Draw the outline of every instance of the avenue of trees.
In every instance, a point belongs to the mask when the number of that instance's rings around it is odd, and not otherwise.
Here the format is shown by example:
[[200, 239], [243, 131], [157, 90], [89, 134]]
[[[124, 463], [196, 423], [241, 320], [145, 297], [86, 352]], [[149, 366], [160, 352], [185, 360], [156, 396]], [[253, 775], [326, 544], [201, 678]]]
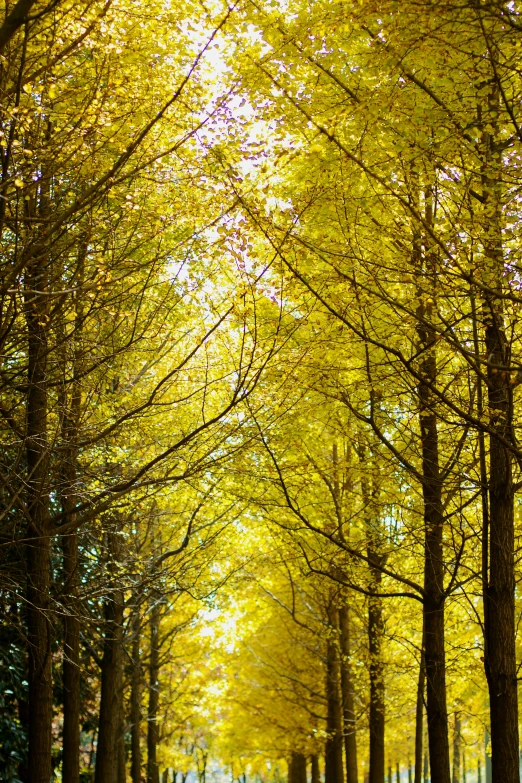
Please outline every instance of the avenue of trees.
[[520, 783], [518, 684], [521, 670], [522, 314], [522, 8], [500, 0], [241, 0], [237, 3], [160, 0], [21, 0], [4, 3], [0, 34], [0, 777], [6, 783], [188, 783], [212, 778], [275, 783]]

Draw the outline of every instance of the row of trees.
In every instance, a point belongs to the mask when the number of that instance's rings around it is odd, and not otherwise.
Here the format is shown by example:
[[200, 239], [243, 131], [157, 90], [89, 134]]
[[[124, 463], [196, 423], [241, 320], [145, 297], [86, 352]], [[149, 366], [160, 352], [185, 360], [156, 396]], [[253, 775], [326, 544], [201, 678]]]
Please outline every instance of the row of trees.
[[[250, 395], [274, 346], [259, 338], [278, 329], [269, 313], [256, 332], [244, 330], [237, 289], [242, 275], [231, 251], [224, 253], [212, 232], [226, 209], [220, 167], [198, 133], [219, 128], [225, 104], [205, 62], [230, 14], [225, 7], [204, 13], [152, 4], [63, 0], [6, 6], [0, 81], [2, 91], [0, 213], [2, 240], [1, 302], [2, 656], [6, 660], [2, 780], [49, 781], [58, 762], [63, 780], [78, 781], [84, 765], [98, 783], [125, 779], [124, 706], [128, 700], [134, 726], [132, 761], [134, 780], [141, 780], [140, 733], [143, 673], [148, 666], [148, 776], [157, 781], [157, 672], [177, 633], [191, 620], [191, 600], [212, 591], [223, 576], [209, 577], [205, 565], [218, 531], [231, 523], [232, 506], [223, 499], [218, 468], [238, 449], [239, 408]], [[161, 618], [176, 605], [176, 619], [160, 630]], [[140, 625], [150, 629], [147, 653], [142, 652]], [[86, 761], [84, 732], [93, 733]]]
[[[370, 666], [370, 782], [384, 778], [384, 736], [382, 692], [379, 674], [383, 615], [388, 597], [422, 604], [423, 669], [425, 673], [428, 738], [432, 781], [449, 783], [451, 777], [447, 695], [446, 635], [448, 607], [467, 602], [483, 639], [482, 655], [488, 688], [494, 780], [519, 780], [515, 582], [516, 578], [515, 501], [519, 455], [517, 406], [519, 375], [518, 189], [519, 131], [518, 8], [494, 3], [476, 3], [339, 6], [325, 3], [310, 10], [296, 3], [284, 18], [272, 6], [254, 8], [251, 17], [264, 44], [261, 57], [248, 51], [243, 84], [273, 127], [278, 166], [271, 179], [272, 213], [267, 216], [264, 199], [245, 187], [237, 189], [250, 221], [275, 252], [280, 273], [288, 282], [287, 299], [302, 297], [316, 311], [317, 324], [310, 325], [313, 357], [299, 385], [322, 395], [324, 405], [345, 410], [341, 433], [365, 467], [359, 483], [361, 506], [353, 511], [357, 520], [365, 519], [366, 535], [346, 534], [337, 504], [324, 520], [310, 497], [310, 481], [296, 478], [295, 456], [267, 416], [259, 426], [272, 477], [297, 526], [323, 536], [347, 557], [370, 569], [364, 580], [351, 576], [344, 561], [334, 575], [329, 561], [314, 566], [347, 587], [367, 593]], [[335, 495], [335, 467], [324, 473]]]
[[519, 431], [520, 339], [519, 317], [520, 19], [518, 5], [498, 2], [402, 3], [245, 3], [230, 7], [61, 0], [8, 6], [0, 35], [2, 66], [0, 221], [2, 230], [1, 369], [2, 483], [2, 657], [6, 661], [4, 778], [49, 783], [55, 765], [66, 782], [94, 774], [95, 783], [159, 781], [160, 768], [205, 775], [213, 759], [238, 774], [277, 779], [287, 758], [291, 783], [324, 775], [325, 783], [383, 783], [399, 764], [410, 764], [416, 782], [450, 783], [485, 761], [484, 730], [491, 733], [492, 783], [519, 781], [518, 672]]

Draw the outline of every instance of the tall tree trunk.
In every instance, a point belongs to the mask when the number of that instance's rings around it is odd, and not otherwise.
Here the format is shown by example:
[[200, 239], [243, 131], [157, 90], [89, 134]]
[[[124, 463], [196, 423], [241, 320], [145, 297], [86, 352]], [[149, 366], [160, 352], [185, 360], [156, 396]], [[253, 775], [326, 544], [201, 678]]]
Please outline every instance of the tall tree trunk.
[[483, 227], [484, 272], [481, 279], [485, 286], [483, 309], [483, 326], [487, 363], [487, 385], [491, 432], [489, 440], [489, 578], [484, 598], [486, 606], [484, 615], [485, 641], [484, 663], [490, 698], [492, 769], [493, 783], [519, 783], [519, 760], [517, 670], [515, 640], [515, 623], [514, 496], [512, 476], [512, 455], [506, 444], [512, 440], [513, 411], [512, 389], [510, 381], [510, 348], [505, 332], [501, 298], [504, 272], [502, 236], [502, 154], [498, 134], [499, 91], [495, 82], [491, 87], [479, 118], [483, 127], [481, 136], [482, 180], [484, 200]]
[[158, 717], [159, 697], [159, 673], [160, 669], [159, 656], [159, 643], [160, 607], [159, 597], [154, 590], [152, 598], [154, 602], [150, 617], [150, 648], [149, 681], [148, 723], [147, 742], [147, 783], [159, 783], [159, 771], [157, 759], [157, 748], [159, 737]]
[[325, 783], [343, 783], [344, 776], [343, 763], [342, 709], [340, 694], [339, 667], [339, 622], [337, 609], [332, 602], [328, 609], [329, 632], [327, 644], [327, 670], [326, 675], [327, 717], [327, 737], [325, 745]]
[[[340, 641], [340, 662], [341, 696], [345, 760], [346, 783], [357, 783], [358, 772], [357, 767], [357, 746], [353, 680], [350, 657], [350, 614], [347, 594], [344, 590], [340, 596], [340, 602], [338, 614]], [[346, 513], [346, 499], [353, 495], [353, 485], [350, 467], [350, 447], [345, 445], [344, 452], [344, 460], [340, 464], [337, 442], [333, 441], [332, 452], [333, 480], [331, 484], [340, 540], [344, 542], [350, 535], [349, 514]], [[341, 582], [345, 576], [341, 569], [339, 576]]]
[[[368, 627], [370, 662], [369, 753], [369, 783], [384, 783], [385, 773], [385, 745], [384, 741], [385, 733], [385, 695], [382, 646], [384, 631], [382, 600], [372, 595], [369, 599], [368, 616]], [[381, 572], [374, 568], [372, 581], [373, 589], [378, 590], [381, 582]]]
[[[29, 661], [29, 698], [28, 783], [49, 783], [52, 772], [52, 688], [50, 598], [50, 584], [51, 528], [49, 500], [48, 397], [47, 387], [48, 341], [47, 324], [49, 259], [44, 256], [28, 265], [25, 282], [25, 302], [28, 337], [28, 386], [26, 424], [27, 488], [27, 618]], [[47, 214], [49, 184], [47, 181], [42, 191], [42, 213]]]
[[[430, 409], [429, 390], [422, 384], [420, 390], [421, 409], [423, 488], [425, 527], [424, 612], [426, 677], [427, 683], [427, 717], [432, 783], [450, 783], [450, 771], [445, 671], [445, 621], [444, 612], [445, 600], [443, 578], [443, 514], [439, 462], [438, 438], [436, 416]], [[425, 366], [436, 362], [430, 358], [425, 359]]]
[[357, 783], [358, 772], [357, 767], [357, 746], [353, 680], [350, 659], [350, 622], [348, 605], [345, 599], [339, 609], [340, 636], [341, 648], [341, 687], [343, 711], [344, 736], [346, 769], [346, 783]]
[[[368, 459], [365, 446], [359, 438], [359, 458], [361, 465], [361, 488], [365, 511], [366, 544], [370, 570], [369, 590], [373, 593], [368, 599], [368, 636], [370, 663], [369, 751], [369, 783], [384, 783], [385, 777], [385, 691], [383, 653], [384, 626], [382, 600], [378, 595], [382, 581], [382, 570], [383, 560], [381, 555], [382, 539], [380, 516], [377, 506], [377, 501], [380, 489], [380, 483], [374, 475], [371, 489], [366, 473], [368, 466]], [[374, 464], [374, 473], [379, 467]]]
[[[443, 551], [443, 511], [437, 419], [431, 387], [435, 387], [437, 380], [436, 332], [432, 325], [436, 270], [436, 260], [432, 253], [428, 253], [423, 266], [419, 240], [414, 242], [413, 259], [414, 267], [420, 273], [424, 273], [423, 284], [419, 286], [419, 302], [417, 310], [417, 332], [422, 352], [420, 367], [421, 382], [418, 387], [421, 439], [425, 541], [423, 622], [425, 641], [425, 662], [426, 668], [428, 740], [430, 756], [432, 783], [450, 783], [450, 763], [445, 671], [445, 605]], [[425, 218], [427, 225], [433, 225], [433, 196], [431, 188], [427, 188], [425, 198]], [[433, 296], [426, 296], [428, 288]]]
[[[78, 534], [75, 528], [62, 537], [63, 569], [64, 637], [63, 678], [63, 722], [62, 777], [69, 783], [79, 783], [80, 767], [80, 624], [78, 594], [79, 576]], [[82, 361], [80, 339], [83, 327], [83, 294], [77, 292], [73, 356], [73, 377], [69, 402], [67, 387], [63, 392], [63, 426], [64, 458], [61, 473], [61, 499], [64, 522], [75, 522], [76, 490], [77, 436], [81, 410], [81, 393], [78, 381]], [[84, 265], [87, 252], [87, 239], [80, 246], [77, 269], [79, 289], [84, 279]], [[64, 354], [64, 382], [67, 375], [67, 358]], [[68, 343], [63, 336], [65, 353]]]
[[132, 662], [131, 685], [131, 708], [130, 712], [131, 726], [131, 777], [132, 783], [141, 783], [141, 746], [140, 742], [141, 706], [142, 675], [140, 657], [141, 623], [140, 607], [138, 603], [135, 607], [132, 625]]
[[[121, 713], [123, 620], [124, 610], [124, 599], [123, 592], [118, 584], [114, 584], [105, 602], [105, 634], [101, 673], [101, 696], [98, 727], [98, 740], [96, 756], [95, 783], [118, 783], [118, 741]], [[109, 551], [115, 561], [120, 559], [121, 544], [117, 533], [109, 532], [108, 537]]]

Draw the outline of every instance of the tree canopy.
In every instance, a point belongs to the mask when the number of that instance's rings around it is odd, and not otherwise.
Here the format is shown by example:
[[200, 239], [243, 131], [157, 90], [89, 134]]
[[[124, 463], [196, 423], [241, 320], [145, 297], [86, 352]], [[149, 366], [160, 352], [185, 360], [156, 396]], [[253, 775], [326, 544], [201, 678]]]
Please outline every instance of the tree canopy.
[[519, 783], [521, 766], [518, 697], [522, 651], [521, 538], [522, 224], [522, 7], [502, 0], [312, 0], [249, 0], [175, 3], [169, 0], [20, 0], [4, 3], [0, 40], [0, 780], [6, 783], [248, 783]]

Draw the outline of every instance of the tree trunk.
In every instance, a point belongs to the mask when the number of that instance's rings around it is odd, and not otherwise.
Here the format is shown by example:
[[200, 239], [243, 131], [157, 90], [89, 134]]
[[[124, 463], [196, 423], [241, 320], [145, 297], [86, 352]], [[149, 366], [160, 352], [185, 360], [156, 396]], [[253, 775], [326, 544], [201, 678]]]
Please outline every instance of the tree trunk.
[[48, 337], [47, 333], [48, 281], [47, 259], [43, 258], [29, 266], [25, 282], [25, 300], [28, 335], [28, 385], [26, 427], [27, 485], [27, 542], [26, 546], [27, 584], [27, 623], [29, 663], [28, 783], [49, 783], [52, 773], [51, 753], [52, 749], [52, 685], [50, 607], [50, 583], [51, 529], [49, 498], [48, 404], [47, 385], [47, 367]]
[[[384, 631], [382, 600], [374, 596], [370, 596], [368, 604], [368, 625], [370, 664], [370, 672], [369, 751], [370, 758], [369, 773], [369, 783], [384, 783], [385, 775], [385, 695], [382, 646]], [[379, 588], [381, 581], [381, 572], [374, 568], [372, 576], [372, 585], [375, 590]]]
[[[373, 593], [368, 599], [368, 634], [370, 665], [369, 749], [369, 783], [385, 783], [385, 692], [383, 656], [382, 650], [384, 630], [382, 599], [375, 593], [379, 593], [382, 581], [381, 569], [383, 562], [381, 554], [382, 538], [380, 516], [377, 504], [380, 486], [378, 481], [374, 481], [371, 490], [365, 474], [361, 475], [361, 488], [365, 511], [366, 544], [370, 570], [369, 590]], [[359, 458], [363, 471], [367, 461], [366, 448], [359, 438]]]
[[339, 609], [341, 653], [341, 687], [343, 710], [344, 736], [346, 768], [346, 783], [357, 783], [358, 772], [357, 767], [357, 746], [353, 683], [350, 659], [350, 631], [349, 608], [345, 601]]
[[307, 771], [306, 758], [302, 753], [296, 752], [292, 752], [291, 759], [289, 763], [289, 779], [290, 783], [307, 783]]
[[319, 762], [319, 758], [317, 754], [313, 754], [311, 757], [311, 783], [320, 783], [320, 775]]
[[[80, 783], [80, 623], [78, 597], [79, 577], [78, 531], [73, 529], [62, 538], [63, 568], [64, 636], [63, 681], [63, 722], [62, 777], [68, 783]], [[61, 472], [61, 500], [65, 523], [75, 521], [77, 470], [77, 438], [81, 409], [81, 392], [78, 380], [82, 367], [80, 336], [83, 328], [83, 294], [76, 294], [76, 305], [73, 359], [73, 381], [69, 400], [67, 387], [63, 391], [63, 429], [64, 457]], [[81, 243], [77, 264], [78, 286], [82, 284], [84, 277], [84, 264], [87, 251], [87, 239]], [[63, 377], [66, 378], [67, 352], [64, 348], [63, 365]], [[63, 336], [63, 344], [67, 347], [67, 342]]]
[[502, 441], [509, 443], [512, 439], [513, 405], [509, 368], [510, 364], [510, 347], [505, 332], [501, 295], [504, 270], [502, 239], [502, 156], [498, 135], [499, 92], [495, 82], [489, 91], [487, 102], [482, 108], [480, 120], [483, 125], [481, 140], [483, 193], [485, 197], [483, 234], [484, 264], [483, 282], [486, 286], [483, 305], [483, 325], [487, 364], [487, 383], [490, 426], [494, 431], [489, 437], [489, 579], [484, 600], [485, 653], [484, 658], [490, 701], [492, 762], [492, 783], [520, 783], [518, 722], [517, 673], [515, 641], [514, 510], [511, 451]]
[[[124, 598], [123, 591], [115, 584], [105, 601], [105, 633], [101, 675], [101, 696], [98, 729], [98, 742], [96, 756], [95, 783], [118, 783], [118, 740], [121, 716], [122, 658]], [[108, 533], [109, 550], [116, 562], [119, 558], [121, 546], [116, 533]]]
[[339, 630], [339, 622], [337, 608], [331, 604], [328, 610], [329, 632], [327, 647], [327, 670], [326, 685], [327, 707], [327, 737], [325, 745], [325, 783], [343, 783], [344, 776], [343, 763], [342, 707], [340, 696], [339, 667], [339, 648], [338, 644]]
[[[436, 333], [432, 326], [433, 308], [433, 298], [425, 298], [428, 285], [435, 292], [436, 261], [431, 254], [427, 255], [425, 267], [426, 279], [424, 287], [419, 287], [419, 296], [417, 332], [423, 351], [420, 367], [421, 381], [418, 388], [421, 438], [425, 543], [423, 623], [425, 642], [425, 656], [427, 691], [427, 721], [432, 783], [450, 783], [450, 763], [445, 672], [445, 607], [443, 549], [443, 522], [442, 485], [440, 470], [437, 417], [434, 407], [434, 400], [430, 387], [435, 387], [437, 380]], [[433, 193], [428, 187], [425, 200], [426, 224], [433, 225]], [[414, 265], [421, 271], [421, 259], [414, 245]]]
[[[445, 634], [443, 568], [443, 516], [439, 470], [438, 433], [435, 415], [424, 408], [421, 417], [422, 438], [423, 484], [425, 526], [424, 613], [426, 677], [427, 683], [427, 712], [428, 734], [432, 783], [450, 783], [450, 769], [446, 696], [445, 665]], [[421, 390], [421, 399], [424, 394], [425, 390]]]
[[140, 735], [141, 713], [141, 699], [142, 677], [140, 658], [141, 624], [140, 608], [138, 604], [135, 608], [132, 624], [132, 663], [131, 686], [131, 776], [132, 783], [141, 783], [141, 752]]
[[157, 721], [159, 702], [159, 638], [160, 608], [159, 597], [154, 591], [152, 597], [154, 602], [150, 617], [150, 648], [149, 681], [148, 723], [147, 744], [147, 783], [159, 783], [159, 771], [157, 759], [157, 748], [159, 737], [158, 725]]

